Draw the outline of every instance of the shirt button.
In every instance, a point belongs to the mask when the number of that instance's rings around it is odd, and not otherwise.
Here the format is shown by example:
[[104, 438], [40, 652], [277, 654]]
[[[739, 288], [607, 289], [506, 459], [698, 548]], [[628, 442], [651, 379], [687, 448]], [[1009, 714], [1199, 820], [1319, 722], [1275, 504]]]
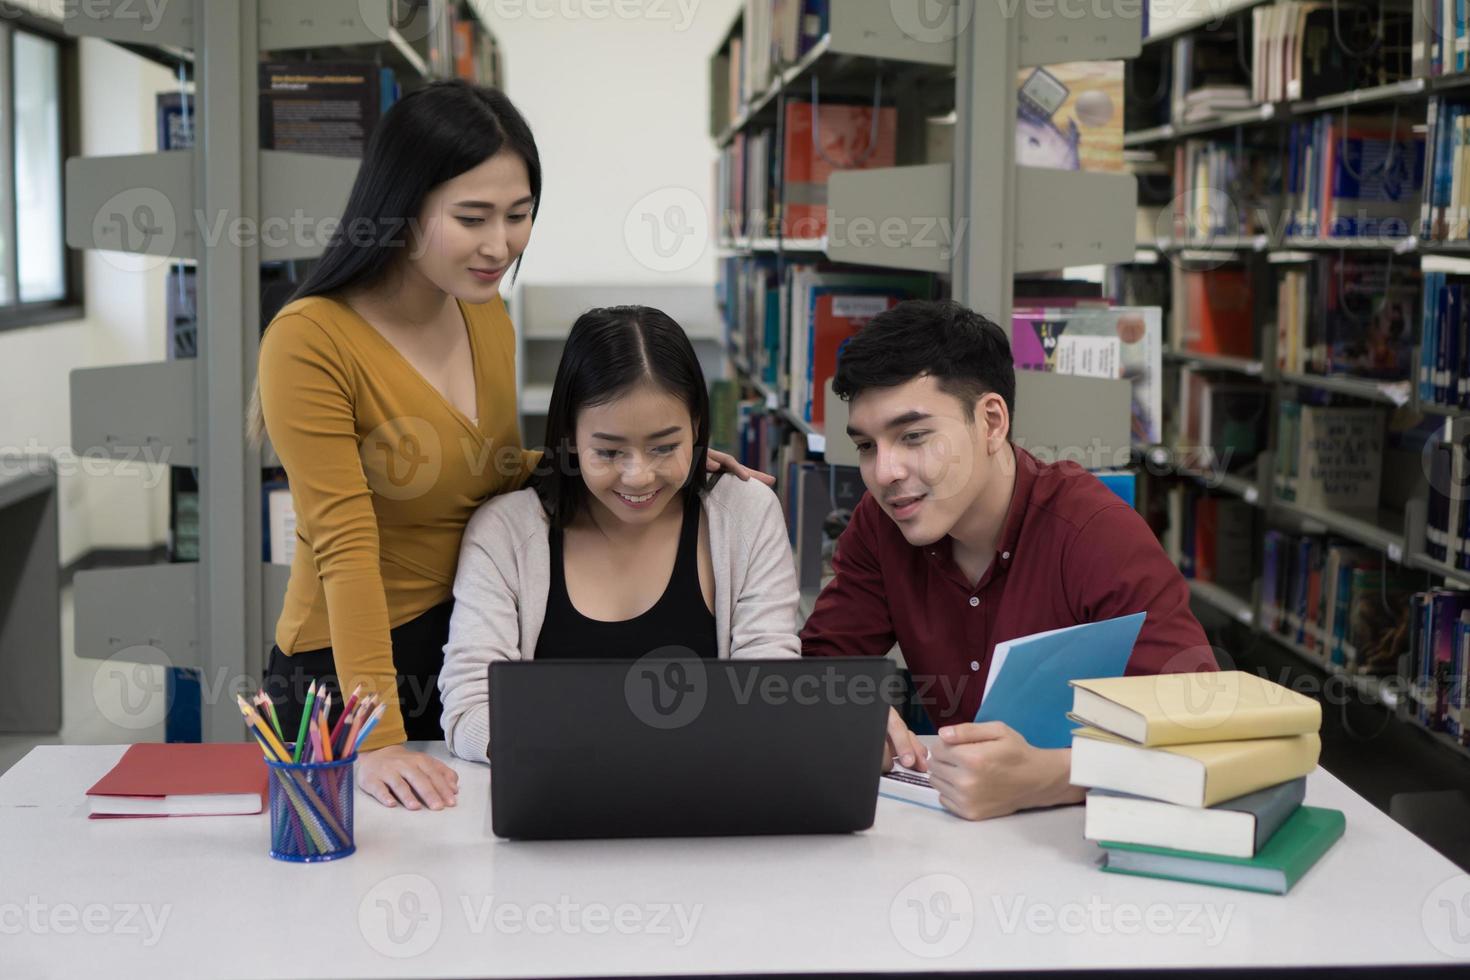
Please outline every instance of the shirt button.
[[978, 671], [980, 666], [977, 661], [971, 661], [970, 666], [971, 671]]
[[1002, 554], [1003, 560], [1008, 560], [1010, 557], [1010, 552], [1005, 550]]
[[980, 601], [978, 597], [973, 596], [969, 598], [969, 603], [971, 607], [976, 607], [979, 605]]

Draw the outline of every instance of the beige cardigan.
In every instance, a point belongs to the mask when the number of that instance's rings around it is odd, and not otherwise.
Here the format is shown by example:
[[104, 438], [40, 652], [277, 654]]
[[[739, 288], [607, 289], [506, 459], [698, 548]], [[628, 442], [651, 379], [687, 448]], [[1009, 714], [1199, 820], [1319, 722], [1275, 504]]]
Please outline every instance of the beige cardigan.
[[[454, 587], [455, 604], [439, 683], [444, 709], [442, 724], [450, 751], [467, 761], [486, 762], [489, 736], [488, 666], [493, 660], [532, 659], [543, 623], [550, 582], [549, 526], [535, 491], [528, 489], [493, 498], [478, 509], [465, 528]], [[722, 658], [799, 657], [797, 579], [778, 497], [762, 483], [723, 476], [703, 497], [715, 583], [715, 612], [718, 655]]]

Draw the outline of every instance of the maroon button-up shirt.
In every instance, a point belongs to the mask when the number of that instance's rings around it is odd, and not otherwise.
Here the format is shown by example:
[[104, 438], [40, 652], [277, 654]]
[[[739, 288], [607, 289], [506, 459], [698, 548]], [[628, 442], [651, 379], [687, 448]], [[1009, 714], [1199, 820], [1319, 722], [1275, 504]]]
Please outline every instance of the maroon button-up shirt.
[[913, 547], [870, 495], [864, 495], [838, 542], [834, 561], [835, 579], [823, 590], [801, 634], [804, 655], [884, 655], [896, 640], [917, 685], [916, 695], [936, 725], [972, 721], [979, 706], [995, 643], [1040, 632], [1144, 611], [1147, 615], [1127, 667], [1128, 674], [1216, 670], [1216, 660], [1200, 625], [1189, 609], [1189, 587], [1142, 517], [1092, 475], [1072, 462], [1044, 464], [1017, 446], [1014, 492], [994, 558], [977, 585], [972, 586], [952, 559], [950, 537], [925, 548]]

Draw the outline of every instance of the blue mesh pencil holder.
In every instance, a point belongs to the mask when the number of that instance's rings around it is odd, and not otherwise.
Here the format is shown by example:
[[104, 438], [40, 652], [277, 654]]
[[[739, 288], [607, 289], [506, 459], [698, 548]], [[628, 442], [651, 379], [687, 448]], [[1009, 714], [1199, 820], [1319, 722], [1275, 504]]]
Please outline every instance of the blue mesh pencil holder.
[[320, 862], [345, 857], [355, 852], [353, 830], [354, 764], [357, 756], [353, 753], [344, 759], [330, 762], [286, 763], [266, 760], [270, 773], [271, 857], [281, 860], [296, 862]]

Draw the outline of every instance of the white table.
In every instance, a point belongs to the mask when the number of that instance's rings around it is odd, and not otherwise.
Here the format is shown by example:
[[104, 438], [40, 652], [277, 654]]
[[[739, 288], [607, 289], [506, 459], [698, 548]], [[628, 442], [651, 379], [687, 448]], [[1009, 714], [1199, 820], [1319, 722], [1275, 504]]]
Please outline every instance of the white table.
[[408, 977], [840, 971], [901, 971], [1289, 965], [1470, 964], [1470, 878], [1323, 770], [1310, 776], [1307, 801], [1347, 812], [1347, 834], [1286, 898], [1100, 873], [1097, 848], [1082, 838], [1082, 808], [1068, 807], [975, 824], [882, 798], [872, 830], [848, 836], [505, 843], [488, 832], [489, 767], [454, 761], [461, 778], [459, 806], [439, 813], [384, 808], [358, 793], [355, 856], [322, 865], [291, 865], [268, 857], [268, 816], [88, 821], [83, 792], [119, 758], [123, 746], [42, 746], [0, 778], [0, 970], [7, 977], [76, 977], [101, 971], [111, 977]]

